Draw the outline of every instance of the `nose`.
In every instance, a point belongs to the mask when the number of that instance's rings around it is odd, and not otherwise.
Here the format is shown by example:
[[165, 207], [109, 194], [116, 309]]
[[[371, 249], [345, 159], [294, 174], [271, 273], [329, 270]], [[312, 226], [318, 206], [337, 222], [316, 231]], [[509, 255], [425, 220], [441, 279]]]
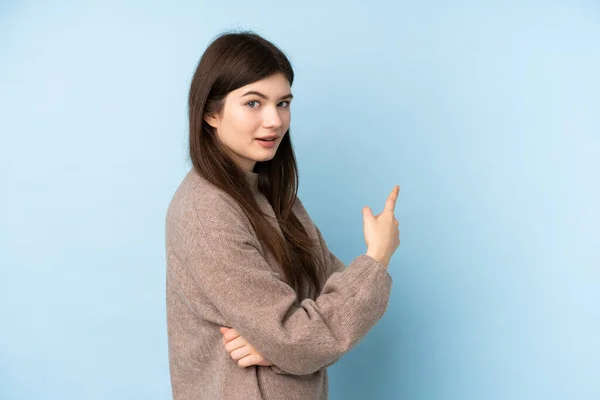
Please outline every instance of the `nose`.
[[277, 128], [281, 126], [283, 122], [278, 110], [277, 107], [268, 107], [264, 109], [263, 119], [265, 128]]

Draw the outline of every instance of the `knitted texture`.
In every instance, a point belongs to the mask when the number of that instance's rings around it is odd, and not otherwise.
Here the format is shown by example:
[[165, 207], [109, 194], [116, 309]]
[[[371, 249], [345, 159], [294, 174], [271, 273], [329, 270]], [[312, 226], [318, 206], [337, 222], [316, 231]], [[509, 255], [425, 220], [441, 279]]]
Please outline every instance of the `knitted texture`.
[[[191, 168], [173, 195], [166, 214], [166, 293], [169, 358], [173, 400], [201, 399], [214, 400], [276, 400], [323, 400], [328, 398], [327, 367], [335, 363], [361, 340], [383, 315], [387, 308], [393, 280], [386, 267], [366, 254], [359, 255], [347, 266], [328, 249], [325, 240], [298, 198], [292, 210], [318, 245], [318, 255], [327, 267], [327, 277], [320, 295], [314, 300], [313, 287], [306, 288], [305, 298], [299, 303], [295, 292], [284, 280], [283, 272], [271, 254], [264, 254], [249, 220], [240, 207], [230, 196], [201, 177], [195, 170]], [[262, 355], [275, 365], [241, 367], [229, 356], [222, 342], [221, 326], [233, 327]], [[281, 231], [269, 202], [258, 190], [258, 174], [246, 171], [246, 178], [260, 207], [276, 230]]]

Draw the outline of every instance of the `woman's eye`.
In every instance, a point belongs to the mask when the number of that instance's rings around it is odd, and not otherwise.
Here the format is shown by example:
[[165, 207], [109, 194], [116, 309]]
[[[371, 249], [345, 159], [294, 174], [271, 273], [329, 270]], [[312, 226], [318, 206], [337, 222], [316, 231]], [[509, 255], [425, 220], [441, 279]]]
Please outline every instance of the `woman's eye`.
[[[250, 101], [246, 104], [252, 108], [255, 108], [260, 104], [259, 101], [253, 100], [255, 101]], [[290, 101], [283, 101], [279, 104], [285, 104], [281, 107], [289, 107], [290, 103]], [[256, 103], [256, 107], [255, 105]]]

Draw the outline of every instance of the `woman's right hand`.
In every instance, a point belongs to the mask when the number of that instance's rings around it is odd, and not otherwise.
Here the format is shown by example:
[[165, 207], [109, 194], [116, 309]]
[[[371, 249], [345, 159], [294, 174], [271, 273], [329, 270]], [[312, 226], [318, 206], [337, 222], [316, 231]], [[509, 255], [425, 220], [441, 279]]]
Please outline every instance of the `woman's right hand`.
[[363, 216], [364, 234], [367, 250], [366, 254], [388, 267], [387, 266], [391, 257], [396, 250], [400, 243], [399, 222], [394, 215], [395, 204], [399, 194], [400, 186], [396, 186], [387, 199], [383, 212], [375, 216], [367, 205], [362, 210]]

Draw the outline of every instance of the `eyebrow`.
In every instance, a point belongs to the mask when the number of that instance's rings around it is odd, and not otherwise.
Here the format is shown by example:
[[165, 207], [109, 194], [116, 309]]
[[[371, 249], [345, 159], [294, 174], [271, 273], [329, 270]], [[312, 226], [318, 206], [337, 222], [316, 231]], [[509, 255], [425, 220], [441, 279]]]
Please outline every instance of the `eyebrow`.
[[[240, 97], [243, 97], [249, 95], [255, 95], [268, 100], [268, 97], [261, 93], [256, 91], [249, 91], [247, 92]], [[287, 99], [287, 98], [292, 99], [293, 97], [294, 96], [290, 93], [280, 98], [280, 100]]]

